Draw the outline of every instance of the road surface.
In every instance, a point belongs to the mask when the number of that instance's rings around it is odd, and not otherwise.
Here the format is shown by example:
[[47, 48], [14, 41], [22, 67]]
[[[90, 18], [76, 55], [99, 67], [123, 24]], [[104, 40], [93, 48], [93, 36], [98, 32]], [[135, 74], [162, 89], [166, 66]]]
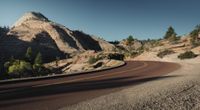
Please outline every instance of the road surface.
[[19, 82], [16, 83], [0, 84], [0, 110], [55, 110], [62, 107], [70, 105], [75, 104], [82, 101], [87, 100], [107, 94], [109, 94], [137, 84], [146, 83], [150, 81], [166, 77], [162, 75], [164, 75], [177, 69], [180, 67], [178, 64], [170, 63], [159, 62], [141, 61], [130, 61], [124, 66], [119, 68], [98, 72], [75, 75], [62, 77], [46, 79], [33, 81]]

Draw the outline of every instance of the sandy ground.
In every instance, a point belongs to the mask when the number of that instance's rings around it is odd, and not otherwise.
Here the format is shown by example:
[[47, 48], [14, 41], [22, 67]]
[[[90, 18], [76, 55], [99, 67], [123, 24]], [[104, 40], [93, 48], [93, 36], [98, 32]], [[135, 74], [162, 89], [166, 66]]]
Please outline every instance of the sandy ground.
[[[196, 59], [186, 60], [180, 60], [176, 59], [176, 54], [172, 54], [174, 55], [167, 56], [163, 59], [155, 58], [157, 57], [153, 58], [152, 59], [153, 55], [148, 56], [150, 57], [145, 56], [145, 58], [153, 60], [174, 62], [178, 62], [182, 66], [180, 69], [159, 78], [155, 80], [149, 81], [135, 86], [131, 86], [118, 92], [113, 93], [109, 94], [90, 100], [78, 103], [78, 104], [62, 108], [59, 109], [62, 110], [155, 110], [159, 109], [166, 110], [199, 110], [200, 108], [200, 70], [199, 66], [200, 62], [200, 57], [194, 58]], [[139, 57], [142, 59], [135, 59], [138, 60], [146, 60]]]

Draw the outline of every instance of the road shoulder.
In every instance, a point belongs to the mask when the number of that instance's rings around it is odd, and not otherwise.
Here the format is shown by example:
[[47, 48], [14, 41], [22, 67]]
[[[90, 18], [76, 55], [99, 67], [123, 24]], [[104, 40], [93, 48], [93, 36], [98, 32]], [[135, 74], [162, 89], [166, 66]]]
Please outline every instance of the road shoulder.
[[169, 109], [169, 107], [172, 109], [192, 109], [196, 108], [197, 109], [199, 108], [200, 90], [198, 78], [200, 74], [199, 71], [199, 64], [183, 63], [181, 63], [181, 68], [167, 75], [166, 75], [159, 79], [150, 81], [134, 86], [129, 87], [118, 92], [102, 96], [91, 100], [86, 100], [88, 101], [78, 103], [78, 104], [62, 108], [59, 109], [62, 110], [96, 110], [103, 110], [101, 109], [108, 110], [129, 110], [136, 109], [140, 110], [145, 109]]

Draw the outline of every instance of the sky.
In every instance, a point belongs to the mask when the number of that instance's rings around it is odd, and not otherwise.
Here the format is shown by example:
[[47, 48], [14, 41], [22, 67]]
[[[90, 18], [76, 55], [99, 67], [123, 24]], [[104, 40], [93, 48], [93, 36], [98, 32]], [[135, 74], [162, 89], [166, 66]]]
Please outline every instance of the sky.
[[33, 11], [40, 12], [50, 20], [63, 25], [67, 27], [72, 30], [80, 30], [88, 34], [95, 35], [103, 38], [109, 41], [117, 40], [121, 40], [126, 38], [131, 34], [134, 38], [141, 39], [145, 39], [149, 38], [154, 39], [163, 37], [169, 26], [173, 27], [178, 35], [184, 35], [190, 32], [198, 24], [200, 24], [200, 0], [0, 0], [0, 26], [11, 26], [26, 12]]

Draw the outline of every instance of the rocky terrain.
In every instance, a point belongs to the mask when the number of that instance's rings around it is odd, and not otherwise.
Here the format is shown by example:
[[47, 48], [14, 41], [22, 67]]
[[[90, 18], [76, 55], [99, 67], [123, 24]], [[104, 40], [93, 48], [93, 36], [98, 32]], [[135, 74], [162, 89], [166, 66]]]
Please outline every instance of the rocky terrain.
[[56, 57], [60, 57], [62, 59], [69, 57], [71, 54], [73, 57], [74, 53], [77, 53], [82, 52], [87, 50], [102, 51], [111, 51], [114, 46], [105, 41], [103, 41], [97, 38], [91, 36], [80, 31], [73, 31], [61, 25], [51, 21], [43, 15], [41, 13], [33, 12], [28, 12], [23, 15], [11, 28], [6, 37], [2, 38], [0, 42], [0, 49], [4, 52], [1, 52], [0, 57], [6, 59], [11, 58], [9, 57], [14, 56], [15, 58], [19, 58], [22, 57], [28, 47], [31, 47], [33, 50], [33, 52], [41, 52], [44, 61], [47, 62], [55, 60]]
[[[11, 77], [7, 74], [17, 74], [17, 78], [19, 73], [26, 71], [26, 74], [33, 74], [35, 70], [35, 65], [37, 55], [40, 54], [41, 61], [42, 65], [40, 64], [42, 68], [44, 68], [42, 73], [64, 73], [68, 74], [68, 73], [85, 71], [105, 68], [114, 66], [123, 62], [121, 62], [109, 59], [106, 57], [102, 57], [108, 52], [112, 53], [112, 49], [116, 47], [112, 44], [111, 44], [106, 41], [95, 36], [90, 35], [78, 30], [72, 30], [60, 24], [54, 22], [50, 20], [42, 14], [38, 12], [27, 12], [17, 21], [14, 24], [5, 34], [6, 35], [1, 35], [0, 40], [0, 50], [2, 51], [0, 54], [0, 76], [5, 77]], [[29, 57], [28, 60], [26, 55], [28, 51], [29, 48]], [[19, 68], [21, 64], [21, 69]], [[35, 74], [40, 74], [36, 72]], [[24, 77], [23, 75], [19, 77]], [[7, 66], [4, 65], [7, 64]]]
[[[185, 62], [185, 60], [182, 60], [178, 58], [178, 55], [187, 51], [191, 51], [198, 55], [200, 54], [200, 46], [194, 47], [193, 48], [191, 44], [190, 43], [190, 36], [185, 36], [181, 38], [177, 43], [173, 44], [172, 45], [169, 41], [165, 40], [161, 40], [160, 42], [160, 46], [158, 46], [151, 48], [147, 51], [145, 51], [141, 54], [138, 56], [133, 59], [135, 60], [146, 60], [159, 61], [176, 62], [182, 61]], [[163, 51], [165, 50], [170, 50], [174, 52], [169, 54], [164, 55], [164, 57], [162, 58], [159, 57], [158, 54]]]
[[82, 53], [78, 55], [77, 55], [72, 58], [57, 61], [49, 62], [51, 63], [47, 63], [44, 65], [48, 68], [61, 68], [62, 73], [69, 74], [73, 73], [74, 72], [78, 72], [94, 70], [98, 70], [106, 68], [113, 67], [118, 65], [122, 65], [125, 63], [122, 61], [113, 59], [109, 59], [108, 56], [109, 55], [113, 54], [109, 52], [100, 52], [96, 53], [95, 51], [87, 51]]
[[[199, 66], [200, 62], [200, 56], [194, 58], [182, 59], [178, 58], [179, 55], [187, 51], [192, 51], [194, 54], [199, 55], [200, 53], [200, 46], [193, 47], [191, 44], [191, 38], [188, 34], [188, 36], [184, 36], [179, 40], [175, 43], [173, 43], [165, 39], [159, 40], [158, 45], [152, 47], [147, 49], [143, 52], [137, 56], [128, 60], [133, 60], [141, 61], [139, 60], [148, 61], [155, 61], [174, 62], [180, 64], [181, 68], [177, 70], [159, 78], [156, 80], [152, 80], [135, 86], [131, 86], [118, 92], [113, 93], [106, 95], [90, 100], [66, 107], [59, 109], [62, 110], [103, 110], [101, 109], [108, 110], [166, 110], [198, 110], [200, 107], [200, 96], [199, 98], [200, 92], [200, 80], [199, 82], [200, 74]], [[170, 52], [160, 57], [157, 55], [165, 50], [170, 50]]]
[[[132, 38], [132, 36], [116, 44], [111, 44], [103, 40], [80, 31], [73, 31], [57, 23], [51, 21], [40, 13], [34, 12], [28, 12], [17, 21], [5, 36], [1, 37], [0, 42], [0, 48], [3, 52], [0, 53], [1, 63], [13, 56], [15, 58], [22, 59], [28, 47], [32, 48], [34, 56], [39, 52], [42, 54], [42, 59], [45, 63], [44, 66], [56, 72], [69, 74], [73, 72], [78, 72], [92, 70], [96, 70], [121, 64], [123, 62], [109, 58], [115, 56], [116, 53], [120, 53], [120, 55], [125, 55], [126, 60], [138, 61], [142, 60], [155, 61], [174, 62], [179, 64], [182, 66], [180, 69], [158, 79], [127, 88], [118, 92], [99, 97], [67, 107], [61, 108], [61, 110], [83, 110], [122, 110], [129, 110], [136, 109], [140, 110], [144, 109], [148, 110], [161, 109], [182, 109], [180, 110], [196, 109], [200, 109], [200, 102], [199, 98], [200, 92], [200, 83], [199, 79], [200, 73], [199, 69], [200, 59], [200, 27], [189, 34], [185, 36], [177, 37], [176, 34], [172, 28], [167, 35], [171, 32], [171, 35], [158, 40], [144, 40], [142, 41]], [[184, 55], [180, 57], [183, 53]]]
[[200, 78], [199, 67], [199, 63], [200, 57], [191, 60], [187, 60], [184, 64], [183, 62], [178, 62], [182, 67], [178, 70], [154, 80], [148, 81], [135, 86], [131, 86], [118, 92], [113, 93], [109, 94], [90, 100], [73, 105], [62, 108], [59, 109], [62, 110], [103, 110], [101, 109], [108, 110], [122, 110], [120, 109], [127, 110], [170, 110], [168, 109], [175, 110], [198, 110], [200, 106], [200, 102], [199, 99], [200, 91], [199, 93], [200, 88], [199, 83], [200, 85], [199, 76]]

